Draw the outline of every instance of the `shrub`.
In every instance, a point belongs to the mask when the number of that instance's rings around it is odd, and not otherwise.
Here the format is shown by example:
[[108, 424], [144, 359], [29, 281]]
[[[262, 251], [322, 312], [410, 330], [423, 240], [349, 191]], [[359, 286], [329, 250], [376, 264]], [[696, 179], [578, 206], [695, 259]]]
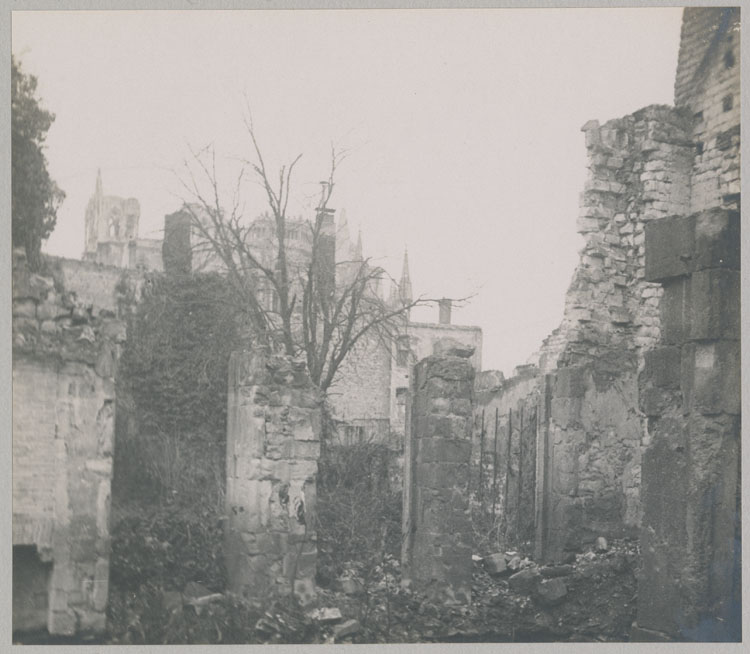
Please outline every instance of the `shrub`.
[[326, 585], [347, 571], [356, 572], [366, 583], [387, 558], [398, 559], [400, 555], [401, 533], [401, 490], [392, 490], [389, 480], [390, 460], [395, 454], [384, 445], [376, 443], [365, 443], [354, 445], [325, 447], [320, 461], [318, 483], [318, 583]]
[[200, 509], [180, 510], [176, 505], [166, 504], [148, 510], [143, 507], [136, 513], [122, 517], [113, 527], [110, 566], [110, 576], [113, 586], [130, 591], [151, 585], [169, 590], [181, 591], [189, 581], [199, 582], [211, 590], [222, 592], [226, 583], [226, 573], [223, 560], [223, 538], [222, 515], [207, 508]]

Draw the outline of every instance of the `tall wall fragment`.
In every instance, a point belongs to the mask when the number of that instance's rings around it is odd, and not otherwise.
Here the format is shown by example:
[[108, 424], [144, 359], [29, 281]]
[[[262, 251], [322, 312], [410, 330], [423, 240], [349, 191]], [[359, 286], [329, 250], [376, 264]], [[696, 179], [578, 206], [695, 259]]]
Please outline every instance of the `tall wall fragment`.
[[689, 8], [684, 11], [678, 69], [675, 87], [675, 103], [693, 117], [690, 136], [694, 149], [691, 177], [690, 210], [649, 226], [646, 235], [646, 278], [663, 286], [661, 309], [662, 334], [659, 345], [648, 354], [640, 380], [640, 407], [649, 418], [643, 457], [643, 523], [641, 533], [643, 569], [639, 584], [638, 615], [632, 638], [640, 640], [741, 640], [740, 495], [740, 231], [740, 165], [740, 53], [739, 8]]
[[315, 525], [316, 482], [320, 452], [321, 400], [319, 392], [309, 380], [304, 361], [297, 361], [282, 355], [271, 355], [263, 348], [233, 353], [229, 366], [227, 445], [227, 465], [225, 553], [230, 590], [246, 597], [259, 598], [295, 594], [304, 604], [313, 598], [317, 551]]
[[735, 212], [718, 210], [657, 222], [647, 231], [647, 274], [650, 280], [664, 284], [663, 320], [664, 334], [661, 345], [648, 353], [640, 382], [641, 408], [649, 418], [643, 469], [644, 518], [641, 532], [643, 564], [639, 590], [637, 637], [649, 640], [656, 638], [649, 630], [669, 637], [696, 640], [739, 640], [741, 619], [740, 448], [740, 283], [739, 215]]
[[460, 347], [424, 359], [415, 366], [412, 390], [413, 398], [409, 419], [405, 451], [402, 574], [416, 588], [443, 602], [462, 604], [471, 602], [471, 525], [468, 494], [471, 447], [471, 424], [474, 371], [468, 359], [474, 350]]
[[115, 378], [119, 349], [126, 336], [121, 311], [126, 295], [136, 296], [140, 281], [117, 270], [118, 284], [112, 283], [107, 294], [101, 292], [102, 271], [92, 264], [65, 260], [49, 261], [56, 279], [28, 272], [22, 253], [14, 252], [13, 296], [13, 628], [20, 631], [43, 629], [59, 635], [105, 631], [108, 590], [110, 541], [109, 518], [114, 439], [115, 401]]

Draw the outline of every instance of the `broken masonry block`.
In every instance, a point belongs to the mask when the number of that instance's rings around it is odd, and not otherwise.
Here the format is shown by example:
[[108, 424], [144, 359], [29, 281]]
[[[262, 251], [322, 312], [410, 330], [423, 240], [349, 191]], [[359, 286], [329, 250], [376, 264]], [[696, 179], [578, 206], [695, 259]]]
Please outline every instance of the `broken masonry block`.
[[645, 281], [657, 282], [691, 273], [694, 267], [695, 231], [695, 216], [684, 217], [678, 216], [648, 222], [645, 229]]

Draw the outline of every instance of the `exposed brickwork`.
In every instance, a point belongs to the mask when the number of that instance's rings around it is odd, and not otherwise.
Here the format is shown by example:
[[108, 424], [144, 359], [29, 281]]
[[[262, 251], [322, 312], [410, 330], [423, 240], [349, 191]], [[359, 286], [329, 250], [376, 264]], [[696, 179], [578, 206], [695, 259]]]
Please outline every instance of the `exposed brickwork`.
[[230, 361], [228, 400], [226, 509], [227, 517], [225, 552], [230, 590], [246, 597], [261, 598], [294, 593], [304, 604], [313, 598], [317, 552], [315, 528], [315, 501], [321, 429], [321, 399], [318, 390], [311, 384], [303, 361], [295, 361], [280, 355], [270, 355], [264, 350], [234, 352]]
[[456, 351], [450, 350], [444, 355], [434, 355], [423, 360], [415, 367], [412, 391], [414, 395], [410, 416], [410, 436], [406, 444], [404, 482], [404, 543], [402, 551], [402, 577], [434, 598], [449, 603], [469, 603], [471, 599], [471, 539], [469, 497], [469, 464], [471, 452], [471, 424], [474, 371], [468, 360], [471, 350]]

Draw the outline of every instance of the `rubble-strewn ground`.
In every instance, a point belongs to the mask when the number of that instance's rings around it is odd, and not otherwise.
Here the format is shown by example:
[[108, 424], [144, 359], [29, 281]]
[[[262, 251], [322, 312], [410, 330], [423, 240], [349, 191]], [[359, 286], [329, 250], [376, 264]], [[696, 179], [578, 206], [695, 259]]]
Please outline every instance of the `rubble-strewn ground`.
[[166, 506], [136, 515], [133, 511], [115, 512], [107, 635], [89, 639], [82, 635], [72, 641], [43, 634], [28, 634], [13, 640], [26, 643], [172, 644], [207, 643], [334, 643], [462, 642], [627, 641], [636, 610], [636, 574], [640, 559], [637, 542], [624, 540], [591, 546], [591, 551], [570, 555], [564, 564], [540, 566], [521, 554], [500, 552], [483, 557], [474, 556], [471, 606], [448, 607], [402, 587], [398, 560], [386, 553], [377, 567], [356, 561], [339, 565], [337, 576], [319, 562], [321, 572], [317, 596], [311, 605], [303, 608], [290, 598], [261, 605], [224, 593], [225, 577], [221, 553], [221, 521], [211, 514], [198, 514]]
[[145, 585], [134, 591], [113, 588], [110, 605], [110, 643], [208, 643], [457, 642], [626, 641], [635, 615], [636, 573], [639, 557], [636, 543], [627, 541], [610, 542], [607, 551], [574, 555], [568, 564], [541, 567], [526, 559], [510, 556], [504, 558], [515, 568], [491, 575], [483, 561], [474, 561], [472, 606], [465, 607], [445, 607], [400, 587], [398, 562], [389, 558], [368, 585], [352, 575], [320, 590], [314, 604], [303, 609], [291, 600], [281, 600], [262, 607], [190, 582], [181, 593]]

